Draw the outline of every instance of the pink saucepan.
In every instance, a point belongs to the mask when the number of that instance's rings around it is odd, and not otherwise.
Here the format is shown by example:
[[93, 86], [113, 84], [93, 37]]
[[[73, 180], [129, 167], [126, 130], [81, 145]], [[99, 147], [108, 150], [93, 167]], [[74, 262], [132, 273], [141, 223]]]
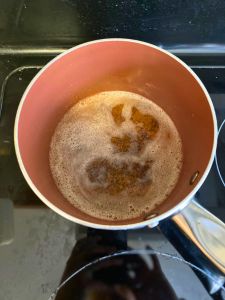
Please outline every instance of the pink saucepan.
[[[116, 230], [138, 228], [146, 226], [153, 227], [169, 216], [216, 267], [225, 273], [225, 227], [223, 223], [203, 208], [193, 200], [195, 194], [202, 185], [208, 174], [212, 165], [216, 149], [217, 139], [217, 122], [212, 102], [209, 95], [201, 81], [191, 69], [175, 56], [153, 45], [139, 41], [124, 39], [105, 39], [86, 43], [75, 47], [66, 51], [49, 62], [34, 78], [24, 93], [17, 112], [14, 131], [16, 153], [21, 170], [27, 182], [38, 197], [48, 206], [63, 217], [80, 224], [95, 228]], [[177, 185], [166, 201], [148, 216], [144, 218], [131, 219], [126, 221], [109, 221], [98, 219], [78, 210], [66, 201], [56, 186], [51, 175], [49, 165], [49, 146], [51, 137], [56, 126], [60, 119], [70, 106], [83, 97], [104, 90], [122, 90], [135, 92], [149, 98], [164, 109], [173, 120], [182, 138], [184, 159], [183, 166]]]

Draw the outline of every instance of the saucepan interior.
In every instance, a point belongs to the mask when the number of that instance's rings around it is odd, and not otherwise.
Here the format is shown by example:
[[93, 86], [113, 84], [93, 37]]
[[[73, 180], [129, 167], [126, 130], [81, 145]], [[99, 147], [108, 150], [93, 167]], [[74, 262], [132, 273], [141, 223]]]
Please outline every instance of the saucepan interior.
[[[154, 46], [136, 41], [120, 39], [109, 39], [87, 43], [69, 50], [52, 61], [38, 73], [25, 92], [21, 101], [17, 114], [15, 126], [15, 143], [17, 155], [21, 169], [29, 185], [45, 204], [66, 218], [85, 225], [104, 228], [129, 228], [146, 224], [146, 220], [136, 219], [124, 221], [107, 221], [94, 218], [78, 210], [65, 200], [57, 188], [52, 178], [49, 167], [49, 148], [50, 140], [57, 123], [70, 106], [80, 99], [99, 91], [108, 90], [122, 90], [136, 92], [150, 99], [163, 108], [173, 120], [182, 138], [184, 159], [183, 166], [178, 183], [166, 201], [156, 209], [155, 213], [161, 218], [172, 213], [179, 203], [185, 203], [201, 184], [211, 166], [213, 153], [215, 149], [215, 141], [216, 123], [211, 101], [205, 89], [198, 79], [187, 67], [174, 57]], [[190, 184], [191, 177], [197, 172], [199, 174], [195, 181]]]

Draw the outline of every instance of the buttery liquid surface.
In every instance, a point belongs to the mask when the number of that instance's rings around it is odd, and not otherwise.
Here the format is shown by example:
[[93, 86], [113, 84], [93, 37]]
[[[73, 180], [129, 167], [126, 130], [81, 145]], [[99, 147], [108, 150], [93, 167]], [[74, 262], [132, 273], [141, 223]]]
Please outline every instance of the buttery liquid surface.
[[172, 120], [158, 105], [138, 94], [121, 91], [108, 91], [99, 93], [81, 100], [72, 107], [64, 116], [56, 128], [50, 146], [50, 166], [53, 177], [57, 186], [66, 199], [82, 211], [94, 217], [110, 220], [124, 220], [145, 215], [165, 200], [174, 188], [178, 180], [182, 164], [182, 146], [179, 134]]

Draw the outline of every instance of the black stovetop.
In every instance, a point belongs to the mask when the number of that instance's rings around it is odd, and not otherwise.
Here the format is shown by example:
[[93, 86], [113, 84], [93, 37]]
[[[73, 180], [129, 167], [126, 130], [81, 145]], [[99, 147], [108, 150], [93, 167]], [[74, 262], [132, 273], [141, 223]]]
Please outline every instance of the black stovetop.
[[[42, 209], [49, 210], [33, 193], [26, 183], [19, 169], [14, 150], [13, 137], [13, 130], [15, 114], [20, 100], [23, 93], [28, 84], [34, 76], [42, 67], [47, 62], [56, 54], [57, 49], [49, 54], [47, 50], [40, 55], [40, 53], [22, 53], [11, 55], [8, 54], [1, 56], [1, 61], [2, 67], [0, 75], [1, 83], [1, 93], [0, 98], [1, 108], [0, 131], [0, 200], [4, 198], [12, 200], [14, 205], [14, 211], [25, 208], [36, 210]], [[225, 67], [221, 63], [223, 58], [222, 54], [214, 58], [210, 55], [204, 55], [185, 53], [179, 53], [180, 58], [188, 63], [204, 83], [211, 96], [216, 112], [219, 128], [225, 118], [225, 87], [224, 83], [225, 75]], [[199, 202], [222, 220], [225, 221], [225, 189], [218, 174], [215, 163], [214, 164], [209, 175], [201, 188], [195, 195]], [[151, 247], [157, 250], [152, 239], [152, 234], [158, 236], [157, 239], [165, 243], [163, 236], [155, 231], [151, 234], [147, 235], [147, 229], [141, 229], [130, 234], [122, 241], [126, 241], [126, 247], [134, 242], [136, 248], [142, 245], [143, 240]], [[217, 157], [221, 175], [225, 178], [225, 165], [223, 157], [225, 146], [225, 129], [222, 128], [218, 140]], [[88, 238], [86, 234], [85, 242], [90, 249], [87, 253], [91, 254], [93, 249], [98, 249], [99, 245], [95, 244], [95, 248], [91, 248], [92, 243], [97, 237], [104, 235], [100, 232], [88, 230]], [[119, 242], [117, 237], [113, 240], [115, 244]], [[166, 251], [167, 247], [162, 246], [161, 250]], [[26, 241], [24, 241], [22, 248], [26, 246]], [[38, 228], [36, 233], [41, 234], [41, 228], [39, 233]], [[112, 236], [111, 232], [105, 235]], [[18, 235], [13, 238], [21, 238]], [[82, 258], [79, 262], [82, 263]]]
[[[225, 29], [224, 14], [225, 4], [223, 0], [213, 1], [161, 1], [155, 0], [151, 1], [81, 0], [42, 0], [38, 1], [26, 0], [2, 0], [0, 14], [0, 189], [0, 300], [25, 300], [46, 300], [58, 285], [60, 281], [86, 262], [114, 251], [150, 247], [156, 251], [165, 252], [175, 255], [180, 255], [161, 233], [154, 229], [150, 231], [146, 228], [127, 232], [105, 232], [88, 229], [70, 222], [57, 215], [48, 208], [35, 196], [26, 183], [19, 169], [14, 152], [13, 135], [14, 119], [19, 102], [26, 87], [37, 72], [52, 58], [66, 49], [85, 41], [102, 38], [119, 37], [138, 39], [158, 45], [177, 55], [191, 67], [204, 83], [211, 96], [215, 108], [219, 127], [225, 118]], [[183, 264], [166, 257], [159, 256], [161, 266], [179, 298], [192, 299], [210, 299], [199, 280], [188, 266], [183, 267], [177, 266]], [[225, 222], [225, 189], [220, 179], [214, 162], [209, 175], [196, 196], [200, 203]], [[225, 179], [225, 127], [221, 131], [218, 141], [217, 156], [221, 174]], [[130, 266], [138, 266], [133, 256], [131, 260], [127, 259], [130, 276], [134, 278], [136, 273]], [[154, 272], [154, 278], [161, 278], [156, 285], [166, 289], [165, 278]], [[86, 273], [88, 278], [94, 273], [99, 278], [101, 272], [91, 267]], [[116, 287], [118, 293], [122, 287]], [[74, 287], [76, 282], [71, 281]]]

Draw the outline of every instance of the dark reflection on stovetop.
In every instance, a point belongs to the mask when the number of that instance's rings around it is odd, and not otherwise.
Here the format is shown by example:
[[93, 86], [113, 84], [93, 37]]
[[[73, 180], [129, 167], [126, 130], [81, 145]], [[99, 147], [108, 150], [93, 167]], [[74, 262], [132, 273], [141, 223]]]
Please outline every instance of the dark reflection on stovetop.
[[[41, 203], [27, 185], [19, 169], [14, 150], [13, 139], [13, 133], [14, 121], [17, 108], [22, 95], [26, 87], [37, 72], [41, 67], [41, 61], [36, 65], [28, 65], [14, 69], [13, 72], [7, 74], [2, 81], [2, 98], [0, 98], [3, 103], [0, 124], [0, 179], [0, 196], [12, 199], [16, 205], [42, 205]], [[225, 89], [224, 85], [225, 69], [221, 68], [193, 67], [194, 71], [199, 75], [211, 95], [216, 112], [219, 127], [225, 117]], [[225, 189], [222, 184], [214, 164], [206, 181], [196, 195], [197, 199], [211, 211], [225, 222]], [[221, 130], [221, 133], [219, 137], [217, 154], [218, 156], [218, 162], [221, 169], [221, 174], [225, 177], [225, 164], [223, 158], [225, 134], [225, 130]], [[46, 58], [41, 60], [45, 63]]]
[[89, 300], [93, 299], [110, 300], [136, 300], [155, 299], [162, 300], [166, 299], [173, 300], [189, 299], [193, 300], [202, 299], [208, 300], [212, 298], [207, 292], [197, 276], [207, 277], [207, 275], [198, 269], [196, 275], [187, 263], [183, 260], [175, 256], [152, 250], [148, 244], [145, 248], [134, 250], [128, 246], [127, 231], [116, 231], [112, 232], [89, 229], [87, 232], [87, 236], [77, 241], [71, 253], [66, 265], [58, 288], [51, 296], [52, 300]]

